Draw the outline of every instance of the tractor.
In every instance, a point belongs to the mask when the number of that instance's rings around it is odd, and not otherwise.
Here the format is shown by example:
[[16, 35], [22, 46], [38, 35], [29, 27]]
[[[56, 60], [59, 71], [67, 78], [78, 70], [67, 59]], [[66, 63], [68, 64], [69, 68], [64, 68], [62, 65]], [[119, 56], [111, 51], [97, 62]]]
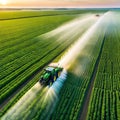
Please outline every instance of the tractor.
[[96, 17], [99, 17], [101, 15], [97, 14], [96, 13]]
[[60, 68], [58, 64], [53, 64], [55, 65], [51, 64], [49, 66], [44, 69], [44, 71], [41, 76], [39, 81], [41, 85], [45, 86], [50, 85], [48, 86], [53, 86], [51, 85], [55, 82], [53, 81], [56, 81], [58, 77], [59, 77], [61, 72], [62, 72], [63, 68], [61, 66]]

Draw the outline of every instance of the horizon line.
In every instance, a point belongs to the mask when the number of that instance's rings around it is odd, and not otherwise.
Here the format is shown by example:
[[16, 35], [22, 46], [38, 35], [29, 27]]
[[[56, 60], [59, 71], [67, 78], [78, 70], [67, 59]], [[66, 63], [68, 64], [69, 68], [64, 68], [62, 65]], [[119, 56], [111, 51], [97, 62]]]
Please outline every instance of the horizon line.
[[7, 7], [5, 6], [3, 7], [4, 6], [0, 7], [0, 9], [12, 9], [10, 8], [17, 9], [43, 9], [41, 8], [46, 9], [53, 8], [58, 9], [62, 8], [60, 9], [82, 9], [86, 8], [84, 9], [91, 8], [97, 8], [95, 9], [99, 8], [97, 9], [102, 8], [120, 8], [120, 6], [101, 6], [97, 7], [99, 6], [94, 7], [96, 6], [92, 7], [93, 6], [89, 7], [73, 7], [75, 6], [67, 7], [61, 7], [63, 6], [59, 7], [17, 7], [13, 6]]

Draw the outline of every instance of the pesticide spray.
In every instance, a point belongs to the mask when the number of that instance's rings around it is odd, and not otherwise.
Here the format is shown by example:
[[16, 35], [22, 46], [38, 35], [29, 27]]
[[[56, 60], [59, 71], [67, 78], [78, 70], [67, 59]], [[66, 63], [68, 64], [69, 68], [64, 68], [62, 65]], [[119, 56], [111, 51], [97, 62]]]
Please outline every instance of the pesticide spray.
[[103, 21], [105, 21], [106, 17], [108, 17], [111, 13], [112, 12], [108, 12], [106, 13], [97, 20], [96, 19], [96, 23], [92, 26], [78, 39], [76, 43], [72, 46], [71, 47], [66, 53], [60, 60], [59, 62], [60, 66], [62, 66], [67, 69], [69, 69], [70, 65], [72, 65], [72, 64], [75, 60], [78, 55], [78, 54], [82, 54], [88, 43], [89, 44], [95, 44], [96, 41], [91, 41], [91, 39], [97, 30], [100, 26]]

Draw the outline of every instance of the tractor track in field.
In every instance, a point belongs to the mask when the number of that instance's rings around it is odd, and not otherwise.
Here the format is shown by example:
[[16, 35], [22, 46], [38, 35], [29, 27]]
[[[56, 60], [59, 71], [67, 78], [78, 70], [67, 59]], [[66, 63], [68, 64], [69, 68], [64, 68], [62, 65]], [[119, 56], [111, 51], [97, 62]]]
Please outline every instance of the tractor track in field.
[[83, 105], [80, 112], [79, 120], [86, 120], [87, 115], [88, 111], [89, 104], [92, 91], [94, 83], [94, 79], [95, 80], [98, 68], [102, 53], [103, 47], [104, 47], [104, 43], [106, 38], [106, 34], [103, 39], [103, 41], [101, 46], [100, 51], [95, 64], [94, 67], [90, 80], [88, 87], [85, 93], [84, 102], [83, 100]]
[[46, 17], [54, 16], [65, 15], [77, 15], [78, 14], [79, 16], [79, 13], [71, 14], [73, 13], [64, 13], [62, 14], [53, 14], [43, 15], [29, 16], [15, 17], [17, 18], [10, 18], [0, 19], [0, 21], [13, 20], [20, 19], [33, 18]]

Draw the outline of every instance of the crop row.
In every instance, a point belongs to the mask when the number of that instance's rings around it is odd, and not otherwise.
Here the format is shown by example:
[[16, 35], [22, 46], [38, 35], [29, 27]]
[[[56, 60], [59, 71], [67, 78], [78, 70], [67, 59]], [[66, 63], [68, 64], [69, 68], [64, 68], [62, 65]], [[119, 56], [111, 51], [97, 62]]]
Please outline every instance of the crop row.
[[109, 119], [113, 120], [117, 120], [118, 119], [117, 110], [118, 104], [117, 104], [119, 101], [119, 93], [116, 91], [112, 91], [96, 88], [94, 88], [93, 91], [94, 91], [92, 95], [92, 99], [90, 104], [91, 104], [89, 112], [89, 115], [88, 120], [101, 120], [99, 119], [106, 120], [104, 119], [111, 120]]

